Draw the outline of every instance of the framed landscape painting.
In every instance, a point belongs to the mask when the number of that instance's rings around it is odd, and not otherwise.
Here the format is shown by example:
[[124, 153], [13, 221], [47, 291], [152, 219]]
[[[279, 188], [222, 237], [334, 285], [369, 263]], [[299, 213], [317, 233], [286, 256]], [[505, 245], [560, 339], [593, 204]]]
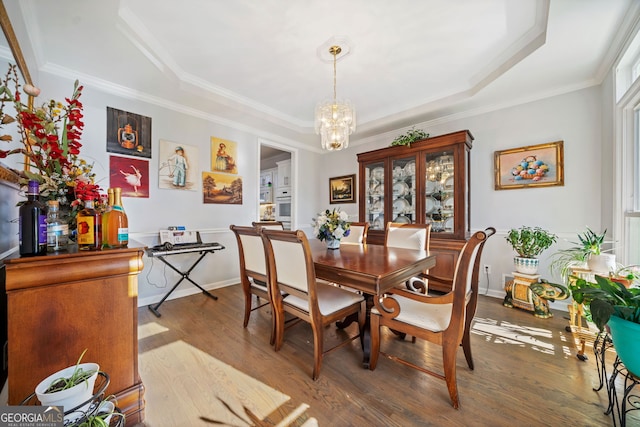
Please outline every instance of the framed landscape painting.
[[356, 203], [356, 174], [329, 178], [330, 194], [330, 204], [343, 203]]
[[495, 180], [495, 189], [497, 190], [564, 185], [563, 160], [563, 140], [549, 143], [499, 151], [495, 152], [494, 162]]

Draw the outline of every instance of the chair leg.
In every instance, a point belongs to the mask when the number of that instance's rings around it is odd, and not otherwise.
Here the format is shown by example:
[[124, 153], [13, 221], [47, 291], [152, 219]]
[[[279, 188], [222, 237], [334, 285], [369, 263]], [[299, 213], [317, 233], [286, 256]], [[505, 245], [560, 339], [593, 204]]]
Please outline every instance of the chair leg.
[[370, 352], [369, 369], [371, 370], [375, 370], [378, 361], [380, 349], [380, 331], [379, 316], [372, 314], [370, 318], [371, 354]]
[[251, 312], [252, 296], [252, 294], [248, 293], [250, 294], [245, 294], [245, 308], [243, 326], [245, 328], [247, 327]]
[[455, 409], [459, 409], [459, 401], [457, 389], [456, 370], [456, 356], [458, 344], [452, 345], [447, 345], [447, 343], [443, 343], [442, 351], [443, 353], [443, 360], [444, 374], [446, 383], [452, 404]]
[[323, 352], [323, 329], [324, 329], [321, 325], [317, 326], [312, 324], [313, 329], [314, 341], [314, 365], [312, 377], [314, 381], [318, 379], [322, 362]]
[[470, 337], [469, 329], [465, 327], [465, 330], [463, 334], [462, 343], [463, 350], [468, 366], [471, 370], [474, 370], [474, 366], [471, 348]]
[[278, 309], [274, 305], [273, 310], [273, 319], [274, 324], [273, 329], [275, 332], [275, 336], [274, 349], [277, 353], [281, 347], [283, 342], [284, 336], [284, 312]]

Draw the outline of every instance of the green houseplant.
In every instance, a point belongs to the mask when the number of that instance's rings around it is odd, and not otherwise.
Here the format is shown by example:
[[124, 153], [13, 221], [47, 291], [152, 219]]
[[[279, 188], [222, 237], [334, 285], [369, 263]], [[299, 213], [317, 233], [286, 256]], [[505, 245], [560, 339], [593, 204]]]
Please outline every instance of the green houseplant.
[[588, 227], [585, 232], [577, 235], [579, 242], [572, 242], [573, 247], [559, 251], [552, 256], [552, 261], [550, 266], [551, 272], [559, 274], [566, 283], [569, 278], [571, 269], [575, 267], [584, 268], [601, 273], [607, 273], [615, 269], [615, 256], [612, 254], [607, 254], [603, 247], [605, 243], [606, 229], [601, 233], [596, 233]]
[[420, 129], [415, 129], [413, 126], [409, 131], [397, 137], [392, 141], [391, 146], [410, 146], [413, 142], [424, 139], [428, 138], [429, 134]]
[[615, 282], [606, 276], [595, 275], [595, 283], [582, 279], [576, 279], [573, 295], [575, 301], [589, 306], [592, 319], [600, 331], [605, 331], [605, 325], [609, 328], [614, 347], [619, 357], [626, 368], [636, 376], [640, 376], [640, 288], [626, 288], [623, 284]]
[[536, 274], [539, 263], [538, 256], [555, 243], [557, 239], [556, 235], [539, 227], [523, 226], [519, 228], [513, 228], [507, 233], [506, 240], [518, 255], [514, 260], [516, 271], [526, 274]]

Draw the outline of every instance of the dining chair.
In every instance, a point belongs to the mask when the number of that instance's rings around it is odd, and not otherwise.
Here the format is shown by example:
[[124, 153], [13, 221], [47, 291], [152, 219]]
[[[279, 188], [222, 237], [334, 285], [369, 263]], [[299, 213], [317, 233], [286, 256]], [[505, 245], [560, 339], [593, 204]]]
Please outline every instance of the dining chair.
[[[292, 231], [263, 230], [262, 234], [267, 254], [267, 267], [270, 292], [274, 309], [275, 327], [275, 352], [280, 349], [284, 340], [284, 321], [286, 312], [310, 324], [313, 331], [314, 352], [313, 381], [318, 379], [321, 367], [323, 355], [343, 346], [360, 336], [365, 323], [366, 307], [364, 296], [316, 279], [315, 270], [309, 243], [302, 230]], [[359, 329], [359, 333], [324, 351], [324, 331], [325, 327], [346, 317], [357, 313]]]
[[[388, 222], [385, 229], [385, 235], [384, 246], [391, 247], [424, 250], [429, 251], [430, 245], [431, 224], [412, 224]], [[426, 294], [428, 287], [428, 279], [425, 277], [429, 270], [426, 270], [419, 275], [408, 280], [405, 284], [406, 288], [414, 291], [418, 291]]]
[[[263, 240], [261, 236], [261, 230], [254, 227], [230, 225], [230, 228], [234, 233], [236, 237], [239, 251], [240, 269], [240, 274], [245, 303], [243, 327], [247, 327], [251, 312], [267, 305], [271, 302], [268, 285], [266, 257]], [[273, 346], [275, 339], [274, 326], [275, 324], [272, 314], [272, 326], [270, 342]], [[258, 306], [252, 308], [252, 296], [255, 295], [258, 301]], [[260, 299], [267, 301], [261, 304]]]
[[341, 243], [358, 244], [366, 244], [367, 237], [370, 224], [367, 222], [350, 222], [350, 231], [349, 235], [341, 239]]
[[[457, 409], [459, 404], [456, 375], [456, 358], [458, 347], [462, 346], [470, 369], [473, 369], [468, 336], [465, 339], [465, 331], [472, 320], [477, 302], [478, 284], [477, 277], [474, 272], [479, 261], [484, 243], [496, 231], [492, 228], [474, 233], [460, 251], [454, 274], [452, 292], [438, 296], [425, 295], [399, 288], [394, 288], [386, 294], [374, 299], [374, 306], [371, 310], [371, 349], [370, 370], [376, 369], [380, 353], [392, 360], [436, 377], [445, 380], [453, 407]], [[380, 350], [381, 326], [440, 345], [442, 349], [444, 375], [417, 365], [405, 359], [385, 353]]]
[[256, 228], [274, 229], [277, 230], [284, 230], [284, 226], [282, 222], [280, 221], [254, 221], [253, 223], [252, 221], [252, 226]]

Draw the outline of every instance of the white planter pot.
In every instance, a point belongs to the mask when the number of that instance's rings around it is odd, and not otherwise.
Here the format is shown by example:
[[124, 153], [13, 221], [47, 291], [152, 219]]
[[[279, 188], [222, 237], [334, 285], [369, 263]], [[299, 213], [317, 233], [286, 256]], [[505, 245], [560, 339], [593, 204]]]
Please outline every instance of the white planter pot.
[[535, 258], [514, 257], [514, 266], [516, 271], [523, 274], [533, 275], [537, 274], [539, 263], [539, 259]]
[[616, 270], [616, 259], [615, 254], [605, 254], [595, 255], [591, 254], [588, 260], [587, 264], [589, 268], [592, 272], [607, 276], [608, 276], [610, 272]]
[[95, 371], [95, 373], [87, 380], [70, 388], [52, 393], [44, 393], [56, 379], [67, 378], [71, 376], [76, 368], [76, 365], [66, 368], [51, 375], [40, 382], [35, 389], [35, 393], [38, 399], [43, 406], [63, 406], [64, 411], [66, 412], [86, 402], [86, 405], [82, 406], [72, 414], [65, 416], [65, 420], [74, 420], [82, 416], [82, 412], [86, 411], [90, 406], [95, 384], [99, 369], [99, 365], [95, 363], [85, 363], [77, 365], [85, 371]]

